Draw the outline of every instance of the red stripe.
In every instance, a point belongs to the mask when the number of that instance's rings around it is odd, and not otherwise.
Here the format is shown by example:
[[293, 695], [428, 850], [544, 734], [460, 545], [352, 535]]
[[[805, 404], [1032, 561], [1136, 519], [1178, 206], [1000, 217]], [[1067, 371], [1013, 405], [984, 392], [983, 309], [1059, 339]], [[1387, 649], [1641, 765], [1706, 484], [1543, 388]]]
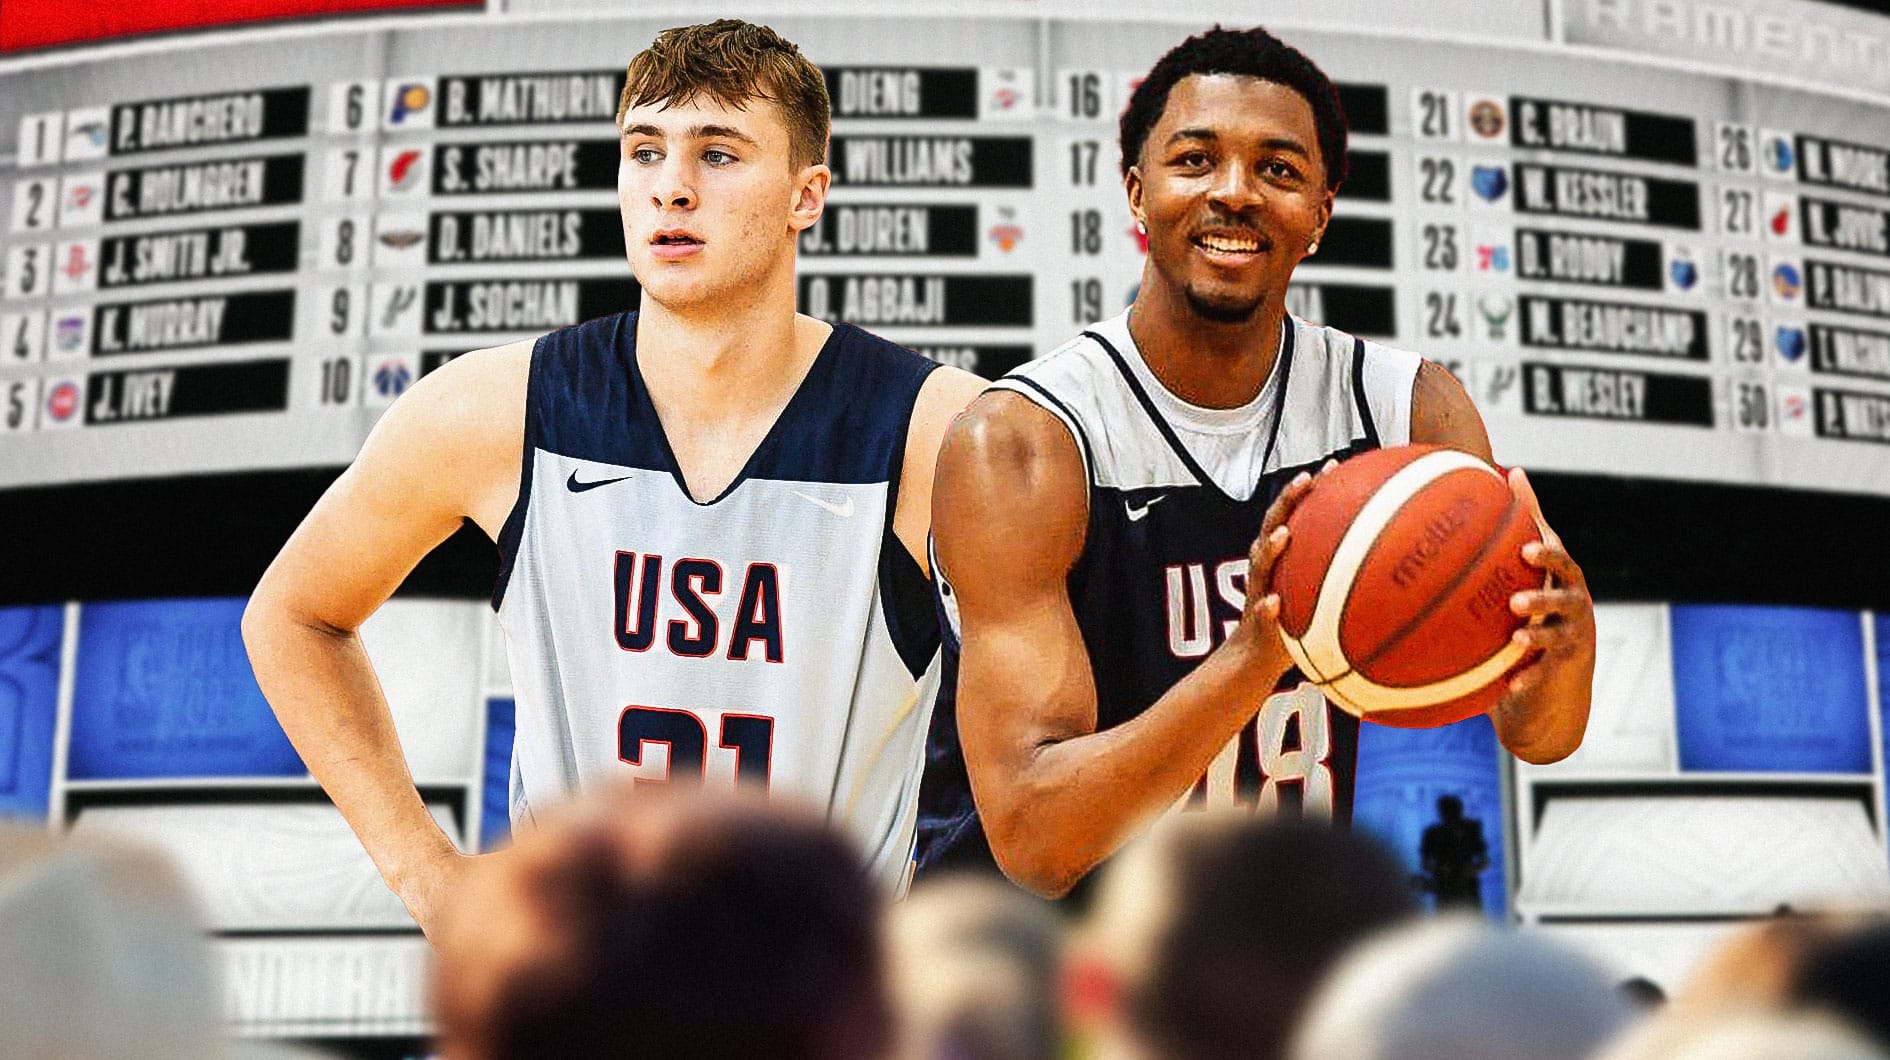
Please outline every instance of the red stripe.
[[165, 31], [261, 21], [406, 8], [483, 7], [483, 0], [95, 0], [79, 4], [68, 0], [7, 0], [0, 4], [0, 51], [28, 49]]

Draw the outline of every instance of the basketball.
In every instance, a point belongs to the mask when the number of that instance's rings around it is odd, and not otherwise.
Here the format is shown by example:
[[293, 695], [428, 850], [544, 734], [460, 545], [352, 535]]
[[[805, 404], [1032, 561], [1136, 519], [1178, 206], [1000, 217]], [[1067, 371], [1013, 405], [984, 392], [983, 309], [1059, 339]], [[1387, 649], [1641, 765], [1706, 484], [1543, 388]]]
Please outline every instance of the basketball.
[[1364, 720], [1399, 727], [1435, 727], [1489, 710], [1503, 692], [1502, 678], [1523, 659], [1524, 649], [1510, 638], [1521, 622], [1508, 605], [1514, 591], [1544, 584], [1544, 574], [1522, 561], [1521, 548], [1540, 536], [1534, 520], [1497, 470], [1474, 455], [1439, 446], [1414, 445], [1367, 452], [1321, 475], [1287, 520], [1291, 540], [1272, 571], [1271, 588], [1281, 599], [1279, 622], [1286, 649], [1300, 670], [1334, 703]]

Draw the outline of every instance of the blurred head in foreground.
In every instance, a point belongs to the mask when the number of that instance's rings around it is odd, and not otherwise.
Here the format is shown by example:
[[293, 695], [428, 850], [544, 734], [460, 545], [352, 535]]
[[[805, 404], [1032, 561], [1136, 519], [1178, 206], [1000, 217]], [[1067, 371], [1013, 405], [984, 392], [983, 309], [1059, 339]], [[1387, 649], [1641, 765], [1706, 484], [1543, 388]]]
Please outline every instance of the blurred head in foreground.
[[1476, 917], [1451, 917], [1403, 927], [1370, 940], [1338, 963], [1307, 1012], [1291, 1054], [1298, 1060], [1505, 1060], [1581, 1060], [1605, 1042], [1628, 1020], [1629, 1008], [1597, 966], [1545, 938], [1499, 929]]
[[1826, 1011], [1851, 1022], [1857, 1030], [1868, 1033], [1878, 1046], [1890, 1051], [1890, 921], [1881, 918], [1859, 924], [1847, 932], [1826, 942], [1805, 959], [1792, 985], [1790, 999], [1803, 1008]]
[[1721, 1013], [1717, 1017], [1695, 1016], [1671, 1020], [1656, 1020], [1642, 1025], [1597, 1056], [1597, 1060], [1890, 1060], [1888, 1055], [1847, 1025], [1822, 1015], [1754, 1010], [1742, 1013]]
[[194, 904], [180, 878], [158, 852], [101, 837], [65, 838], [35, 828], [0, 826], [0, 1053], [14, 1060], [46, 1058], [201, 1058], [225, 1055], [213, 958]]
[[1060, 955], [1060, 917], [1047, 903], [995, 878], [967, 874], [959, 877], [934, 877], [889, 910], [887, 935], [891, 988], [901, 1025], [897, 1054], [904, 1060], [1051, 1060], [1058, 1055], [1061, 1039], [1056, 989]]
[[435, 969], [441, 1053], [449, 1058], [714, 1058], [749, 1056], [829, 1060], [882, 1055], [889, 1040], [889, 1016], [882, 986], [879, 926], [881, 899], [852, 848], [815, 816], [759, 801], [670, 795], [646, 787], [631, 798], [627, 788], [590, 793], [533, 829], [474, 876], [443, 923]]
[[1171, 819], [1112, 863], [1070, 966], [1067, 991], [1073, 1017], [1083, 1023], [1107, 1056], [1201, 1060], [1279, 1057], [1320, 974], [1354, 941], [1416, 911], [1402, 871], [1389, 851], [1361, 835], [1310, 822], [1250, 816], [1185, 815]]
[[1783, 1007], [1801, 970], [1812, 954], [1844, 934], [1850, 924], [1847, 918], [1819, 913], [1784, 913], [1735, 929], [1703, 956], [1672, 997], [1671, 1009], [1680, 1017], [1687, 1018], [1763, 1008]]

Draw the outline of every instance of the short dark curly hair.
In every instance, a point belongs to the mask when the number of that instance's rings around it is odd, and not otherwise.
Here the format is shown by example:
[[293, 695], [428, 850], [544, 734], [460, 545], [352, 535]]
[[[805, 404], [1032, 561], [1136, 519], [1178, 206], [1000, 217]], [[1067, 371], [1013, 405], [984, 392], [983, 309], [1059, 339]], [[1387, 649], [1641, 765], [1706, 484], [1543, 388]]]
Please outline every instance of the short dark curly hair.
[[1124, 173], [1139, 160], [1148, 136], [1164, 112], [1172, 88], [1189, 75], [1241, 74], [1280, 84], [1300, 94], [1311, 105], [1328, 190], [1336, 190], [1346, 177], [1348, 126], [1334, 83], [1306, 56], [1260, 27], [1231, 31], [1217, 25], [1208, 31], [1189, 38], [1162, 56], [1135, 90], [1119, 121], [1121, 168]]

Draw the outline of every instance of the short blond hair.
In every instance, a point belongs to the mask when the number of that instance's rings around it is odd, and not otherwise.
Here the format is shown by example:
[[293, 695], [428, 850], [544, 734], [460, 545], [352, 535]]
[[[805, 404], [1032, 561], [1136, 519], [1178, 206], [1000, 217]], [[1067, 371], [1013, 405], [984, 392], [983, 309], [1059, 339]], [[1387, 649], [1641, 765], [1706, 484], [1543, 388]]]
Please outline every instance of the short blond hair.
[[619, 128], [629, 108], [654, 104], [684, 104], [705, 95], [727, 107], [740, 108], [755, 98], [780, 106], [790, 133], [790, 161], [797, 166], [824, 163], [830, 128], [831, 103], [823, 74], [792, 44], [767, 27], [733, 19], [721, 19], [711, 23], [667, 29], [630, 62], [617, 116]]

